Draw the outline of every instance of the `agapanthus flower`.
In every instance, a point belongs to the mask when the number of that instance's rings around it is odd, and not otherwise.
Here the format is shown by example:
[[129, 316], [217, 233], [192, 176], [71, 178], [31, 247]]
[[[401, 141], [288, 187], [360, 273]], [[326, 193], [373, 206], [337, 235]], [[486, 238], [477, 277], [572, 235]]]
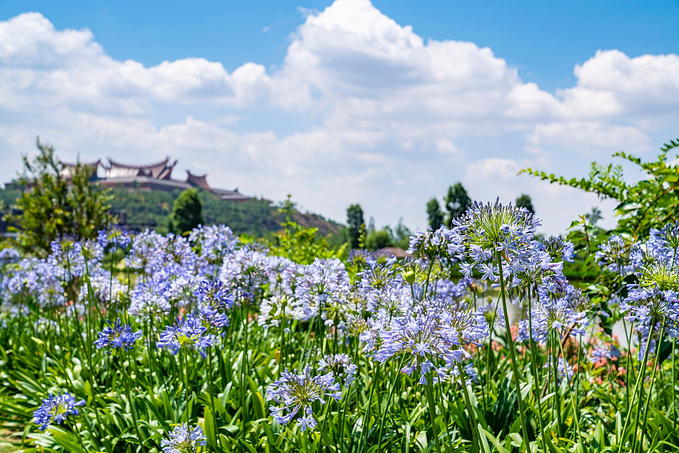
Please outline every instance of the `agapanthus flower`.
[[219, 280], [202, 280], [194, 291], [194, 295], [197, 297], [199, 304], [206, 305], [217, 308], [226, 309], [231, 309], [234, 304], [234, 299], [228, 288]]
[[664, 326], [668, 335], [672, 337], [679, 337], [679, 263], [676, 258], [679, 251], [679, 224], [671, 224], [660, 230], [652, 230], [649, 240], [644, 244], [639, 244], [632, 251], [630, 260], [638, 283], [628, 285], [628, 295], [620, 305], [620, 309], [625, 314], [627, 319], [635, 323], [635, 328], [646, 338], [654, 326]]
[[198, 452], [199, 447], [207, 445], [206, 438], [201, 427], [197, 426], [191, 427], [190, 425], [182, 423], [175, 427], [172, 433], [169, 434], [169, 440], [165, 439], [161, 440], [161, 446], [164, 453], [194, 453]]
[[628, 273], [633, 269], [630, 265], [629, 260], [632, 245], [620, 236], [616, 235], [611, 235], [608, 240], [599, 246], [599, 250], [595, 253], [595, 257], [602, 268], [614, 273], [624, 275]]
[[[80, 300], [85, 303], [94, 302], [109, 303], [119, 303], [126, 299], [129, 292], [127, 285], [121, 283], [118, 278], [111, 278], [111, 273], [107, 270], [100, 267], [90, 271], [89, 281], [82, 284], [80, 292]], [[92, 291], [92, 295], [89, 294], [90, 288]]]
[[621, 353], [615, 346], [609, 345], [603, 345], [596, 348], [591, 351], [590, 362], [595, 363], [603, 359], [612, 359], [621, 357]]
[[542, 342], [546, 341], [550, 333], [555, 332], [560, 339], [566, 334], [575, 335], [584, 335], [587, 322], [585, 300], [580, 291], [569, 285], [562, 292], [552, 293], [545, 286], [541, 286], [538, 291], [540, 296], [539, 303], [533, 305], [531, 323], [527, 320], [520, 320], [518, 340], [524, 341], [530, 338], [529, 331], [532, 323], [532, 336], [535, 341]]
[[357, 365], [353, 364], [350, 358], [347, 354], [334, 354], [332, 355], [328, 355], [320, 359], [319, 364], [319, 371], [331, 371], [338, 380], [341, 378], [345, 387], [351, 386], [355, 378], [356, 373], [358, 369]]
[[408, 252], [421, 257], [425, 257], [431, 260], [437, 258], [444, 260], [450, 263], [463, 260], [466, 247], [464, 243], [464, 238], [457, 227], [452, 229], [442, 226], [434, 231], [421, 232], [421, 231], [416, 232], [410, 239]]
[[167, 282], [159, 281], [152, 281], [147, 283], [138, 283], [132, 292], [129, 313], [139, 318], [146, 319], [157, 315], [169, 313], [171, 307], [168, 298], [168, 286]]
[[4, 249], [0, 250], [0, 266], [5, 266], [5, 265], [19, 262], [20, 258], [19, 252], [13, 248], [9, 247]]
[[316, 259], [312, 264], [305, 267], [302, 274], [299, 278], [295, 290], [295, 306], [293, 312], [296, 319], [303, 321], [307, 321], [319, 315], [324, 321], [332, 322], [326, 311], [326, 306], [331, 300], [340, 298], [350, 290], [350, 279], [343, 263], [337, 259]]
[[269, 258], [265, 253], [249, 248], [241, 248], [234, 253], [225, 257], [219, 273], [219, 280], [223, 281], [230, 289], [234, 289], [238, 288], [244, 291], [252, 292], [262, 284], [268, 280]]
[[[480, 248], [477, 253], [489, 252], [493, 254], [497, 252], [502, 252], [506, 255], [515, 250], [519, 249], [520, 245], [530, 242], [533, 238], [536, 227], [540, 224], [540, 220], [533, 217], [531, 212], [524, 208], [500, 204], [499, 200], [494, 203], [482, 204], [476, 201], [460, 219], [454, 220], [454, 224], [466, 238], [473, 253], [475, 244]], [[487, 257], [477, 256], [476, 262], [486, 261]]]
[[206, 348], [211, 346], [216, 343], [214, 336], [208, 333], [208, 329], [204, 325], [199, 317], [195, 315], [189, 315], [182, 318], [178, 318], [176, 323], [172, 326], [167, 326], [163, 332], [161, 332], [159, 341], [157, 343], [157, 348], [168, 348], [175, 356], [183, 346], [184, 347], [198, 351], [204, 359], [207, 357]]
[[202, 262], [200, 266], [202, 275], [213, 276], [218, 273], [219, 265], [224, 257], [234, 252], [238, 241], [237, 237], [233, 235], [232, 231], [228, 226], [222, 225], [213, 225], [209, 226], [200, 226], [192, 230], [188, 238], [194, 249]]
[[271, 406], [270, 409], [275, 421], [281, 424], [286, 424], [298, 415], [297, 424], [301, 430], [314, 429], [316, 425], [312, 405], [316, 401], [326, 405], [326, 397], [330, 397], [336, 401], [341, 400], [340, 384], [335, 382], [332, 372], [322, 375], [313, 376], [311, 369], [308, 365], [299, 375], [290, 372], [286, 369], [278, 380], [271, 384], [267, 389], [267, 400], [272, 400], [283, 406], [281, 407]]
[[[557, 380], [560, 381], [565, 378], [568, 381], [573, 377], [574, 371], [571, 365], [566, 361], [563, 358], [559, 357], [557, 363]], [[554, 370], [554, 364], [552, 356], [549, 356], [547, 362], [544, 366], [552, 374]]]
[[293, 319], [292, 306], [287, 296], [283, 296], [279, 297], [275, 296], [262, 301], [260, 308], [260, 312], [257, 320], [259, 325], [267, 329], [270, 327], [279, 327], [283, 321], [287, 326], [292, 319]]
[[64, 269], [65, 275], [65, 280], [71, 280], [72, 278], [82, 276], [85, 271], [85, 260], [82, 251], [82, 244], [77, 240], [71, 237], [63, 237], [58, 240], [52, 241], [50, 244], [51, 252], [46, 261], [53, 266]]
[[213, 281], [202, 281], [194, 291], [194, 294], [198, 301], [198, 311], [201, 317], [210, 329], [215, 330], [220, 330], [229, 326], [229, 319], [224, 311], [233, 307], [234, 299], [228, 289], [223, 285], [221, 281]]
[[[476, 343], [487, 335], [488, 329], [483, 316], [466, 312], [464, 304], [448, 307], [439, 304], [431, 307], [428, 313], [412, 314], [394, 319], [380, 331], [381, 345], [375, 355], [375, 359], [383, 363], [393, 356], [405, 354], [409, 359], [406, 366], [401, 371], [408, 374], [419, 368], [421, 376], [420, 383], [426, 383], [426, 375], [431, 371], [436, 372], [434, 377], [435, 381], [446, 373], [445, 366], [450, 366], [470, 356], [464, 348], [468, 343]], [[438, 364], [439, 359], [444, 361], [444, 367]]]
[[[474, 368], [473, 363], [469, 363], [463, 366], [463, 377], [465, 385], [472, 385], [472, 383], [478, 382], [478, 371]], [[456, 382], [462, 384], [462, 380], [460, 377], [460, 371], [458, 366], [450, 366], [449, 369], [449, 374], [451, 379]]]
[[58, 424], [67, 419], [68, 415], [79, 415], [78, 406], [82, 406], [86, 403], [84, 399], [76, 402], [74, 394], [68, 393], [59, 393], [57, 396], [51, 395], [43, 401], [42, 405], [33, 413], [36, 424], [40, 425], [40, 430], [44, 431], [48, 426], [54, 422]]
[[130, 233], [126, 230], [124, 226], [115, 224], [108, 224], [104, 229], [99, 230], [97, 240], [100, 246], [104, 249], [109, 248], [109, 250], [114, 251], [120, 249], [126, 249], [131, 244], [132, 240]]
[[[99, 338], [94, 343], [98, 349], [105, 348], [123, 348], [127, 351], [133, 348], [135, 343], [143, 334], [141, 330], [133, 332], [130, 325], [125, 324], [121, 324], [121, 320], [118, 318], [113, 326], [107, 319], [108, 326], [104, 327], [103, 331], [99, 333]], [[106, 353], [110, 353], [108, 349]]]

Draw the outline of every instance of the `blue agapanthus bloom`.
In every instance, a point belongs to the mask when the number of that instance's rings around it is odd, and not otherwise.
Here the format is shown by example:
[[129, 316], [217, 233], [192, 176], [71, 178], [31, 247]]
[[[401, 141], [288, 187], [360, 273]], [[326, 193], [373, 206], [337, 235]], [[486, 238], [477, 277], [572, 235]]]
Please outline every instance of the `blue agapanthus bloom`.
[[613, 359], [621, 357], [621, 352], [614, 346], [610, 345], [604, 345], [596, 348], [591, 351], [590, 358], [590, 362], [594, 363], [600, 360], [605, 359]]
[[308, 428], [313, 430], [317, 424], [313, 414], [312, 403], [318, 401], [322, 404], [326, 404], [325, 398], [329, 396], [338, 402], [341, 398], [340, 385], [335, 382], [332, 372], [317, 376], [312, 376], [311, 369], [308, 365], [301, 374], [297, 375], [287, 371], [283, 372], [281, 378], [270, 385], [267, 390], [267, 399], [283, 405], [283, 407], [270, 406], [275, 421], [281, 424], [288, 424], [297, 414], [301, 414], [297, 421], [297, 425], [304, 431]]
[[355, 378], [358, 369], [357, 365], [353, 364], [350, 357], [346, 354], [332, 354], [320, 359], [319, 364], [319, 371], [331, 371], [336, 378], [342, 379], [345, 387], [351, 386]]
[[400, 371], [409, 375], [418, 368], [421, 374], [420, 383], [427, 383], [426, 376], [430, 371], [434, 372], [434, 384], [447, 375], [447, 368], [469, 357], [469, 353], [463, 347], [469, 344], [478, 344], [488, 333], [488, 327], [482, 314], [470, 313], [464, 303], [451, 304], [450, 306], [434, 301], [429, 301], [427, 313], [409, 313], [405, 316], [395, 318], [381, 328], [380, 335], [382, 343], [374, 358], [383, 363], [395, 356], [406, 355], [406, 366]]
[[54, 422], [58, 424], [67, 419], [68, 415], [79, 415], [79, 410], [76, 408], [85, 404], [85, 400], [76, 401], [75, 396], [69, 393], [60, 393], [57, 396], [51, 395], [43, 401], [42, 405], [33, 413], [36, 424], [40, 425], [40, 430], [44, 431], [48, 426]]
[[160, 442], [164, 453], [195, 453], [198, 451], [198, 447], [206, 445], [206, 437], [205, 437], [202, 429], [198, 426], [192, 427], [187, 424], [179, 424], [169, 436], [169, 440], [165, 439]]
[[199, 303], [202, 305], [208, 305], [216, 308], [229, 309], [233, 307], [234, 303], [234, 298], [227, 287], [224, 286], [222, 282], [218, 280], [214, 281], [208, 280], [200, 282], [198, 286], [194, 291], [194, 295], [198, 298]]
[[194, 291], [194, 295], [198, 298], [198, 309], [202, 318], [209, 328], [219, 330], [229, 326], [229, 321], [227, 316], [225, 310], [232, 308], [234, 304], [234, 300], [233, 296], [228, 289], [223, 285], [221, 281], [202, 281]]
[[103, 331], [99, 333], [99, 339], [94, 342], [94, 344], [98, 349], [105, 348], [125, 348], [126, 352], [134, 347], [134, 343], [143, 335], [142, 331], [133, 332], [130, 325], [122, 324], [121, 323], [120, 319], [117, 319], [114, 325], [111, 325], [110, 321], [107, 321], [108, 326], [104, 327]]
[[110, 224], [98, 232], [97, 241], [101, 247], [105, 249], [110, 246], [110, 250], [113, 251], [120, 249], [126, 249], [131, 243], [132, 239], [129, 232], [121, 225]]
[[204, 359], [207, 355], [205, 349], [215, 344], [215, 339], [213, 335], [209, 334], [207, 329], [200, 318], [195, 315], [189, 315], [183, 318], [178, 318], [177, 322], [172, 326], [167, 326], [165, 330], [160, 334], [160, 338], [157, 344], [157, 348], [168, 348], [175, 356], [183, 346], [184, 347], [198, 351]]

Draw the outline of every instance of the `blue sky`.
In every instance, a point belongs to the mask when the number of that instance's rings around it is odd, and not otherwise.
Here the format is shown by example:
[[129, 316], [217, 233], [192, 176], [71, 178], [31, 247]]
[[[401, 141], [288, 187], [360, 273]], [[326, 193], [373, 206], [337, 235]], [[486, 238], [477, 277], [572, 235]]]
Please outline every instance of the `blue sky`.
[[401, 216], [410, 227], [425, 227], [424, 205], [431, 196], [442, 195], [448, 185], [461, 179], [475, 198], [501, 197], [508, 202], [521, 192], [531, 193], [548, 232], [561, 232], [575, 215], [597, 202], [591, 197], [514, 175], [526, 165], [581, 176], [591, 160], [608, 161], [611, 153], [622, 148], [650, 159], [661, 143], [677, 136], [676, 119], [679, 110], [678, 1], [559, 2], [373, 1], [364, 0], [235, 2], [231, 1], [65, 2], [0, 0], [0, 82], [0, 155], [7, 163], [0, 171], [0, 179], [9, 180], [19, 166], [21, 153], [30, 152], [36, 135], [54, 144], [64, 159], [111, 157], [142, 163], [170, 154], [180, 159], [180, 168], [208, 172], [213, 185], [280, 200], [289, 192], [305, 208], [342, 221], [347, 205], [359, 201], [379, 225], [396, 222]]
[[[595, 2], [583, 0], [565, 2], [507, 1], [380, 1], [372, 2], [381, 11], [401, 24], [412, 25], [415, 32], [425, 38], [471, 41], [482, 47], [487, 46], [517, 67], [523, 80], [536, 82], [544, 89], [567, 87], [573, 83], [572, 65], [590, 58], [598, 49], [618, 49], [633, 57], [645, 54], [662, 54], [676, 52], [679, 47], [679, 34], [676, 30], [676, 22], [679, 17], [679, 0], [644, 2], [632, 0]], [[124, 0], [115, 2], [96, 0], [86, 2], [15, 0], [3, 0], [0, 4], [0, 19], [4, 20], [28, 11], [42, 12], [57, 28], [89, 28], [111, 57], [121, 60], [132, 59], [153, 66], [163, 61], [199, 56], [222, 63], [229, 71], [251, 60], [268, 66], [279, 65], [286, 53], [290, 34], [305, 21], [301, 9], [322, 11], [332, 1], [288, 0], [266, 1], [210, 1], [190, 2], [174, 0], [144, 2]]]

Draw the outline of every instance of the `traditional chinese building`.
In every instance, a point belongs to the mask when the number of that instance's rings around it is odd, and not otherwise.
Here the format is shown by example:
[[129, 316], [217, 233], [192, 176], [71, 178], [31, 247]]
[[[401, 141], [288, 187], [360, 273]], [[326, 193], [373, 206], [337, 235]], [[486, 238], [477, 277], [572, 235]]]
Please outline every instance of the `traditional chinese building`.
[[[103, 163], [99, 160], [95, 162], [84, 164], [92, 167], [92, 178], [104, 187], [117, 188], [124, 188], [132, 190], [144, 190], [148, 191], [157, 190], [167, 191], [182, 190], [195, 187], [219, 196], [222, 200], [237, 201], [246, 201], [252, 198], [239, 193], [237, 188], [233, 190], [220, 189], [211, 187], [206, 180], [207, 174], [199, 175], [194, 174], [187, 170], [187, 176], [185, 180], [172, 179], [172, 172], [177, 163], [177, 159], [173, 161], [168, 157], [162, 161], [146, 165], [133, 165], [121, 163], [108, 157], [108, 163]], [[75, 165], [63, 163], [62, 175], [68, 178], [72, 176]], [[99, 177], [98, 172], [100, 166], [104, 171], [104, 175]]]

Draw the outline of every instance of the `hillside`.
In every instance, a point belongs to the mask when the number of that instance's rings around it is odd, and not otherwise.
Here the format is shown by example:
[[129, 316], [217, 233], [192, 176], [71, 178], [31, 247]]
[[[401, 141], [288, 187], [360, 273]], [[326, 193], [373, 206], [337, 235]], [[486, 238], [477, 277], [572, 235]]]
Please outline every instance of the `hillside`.
[[[203, 203], [203, 214], [207, 224], [226, 224], [237, 234], [247, 234], [257, 237], [263, 237], [280, 230], [284, 215], [270, 201], [255, 199], [243, 202], [224, 201], [212, 194], [201, 191], [200, 196]], [[113, 198], [110, 204], [115, 212], [126, 214], [126, 224], [131, 228], [136, 229], [164, 227], [171, 212], [174, 201], [181, 191], [170, 192], [152, 191], [133, 191], [125, 189], [112, 189]], [[304, 226], [318, 228], [319, 234], [337, 236], [343, 225], [325, 219], [320, 215], [295, 211], [293, 218], [296, 222]], [[0, 198], [8, 207], [13, 204], [20, 192], [16, 190], [0, 189]]]

